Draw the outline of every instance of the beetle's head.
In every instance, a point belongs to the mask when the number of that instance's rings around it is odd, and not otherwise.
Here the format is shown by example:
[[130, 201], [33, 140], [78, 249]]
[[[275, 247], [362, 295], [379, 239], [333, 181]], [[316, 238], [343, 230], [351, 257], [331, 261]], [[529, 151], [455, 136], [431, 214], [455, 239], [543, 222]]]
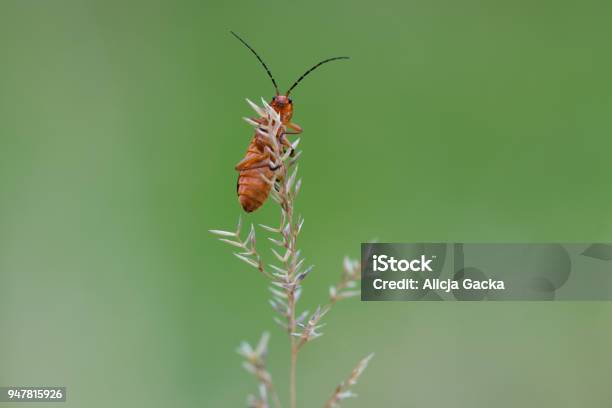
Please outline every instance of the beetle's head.
[[293, 112], [293, 106], [292, 99], [285, 95], [277, 95], [272, 98], [270, 105], [276, 112], [278, 112], [281, 117], [281, 121], [284, 123], [290, 122]]
[[280, 114], [282, 122], [285, 124], [291, 120], [293, 109], [292, 101], [289, 95], [291, 92], [307, 75], [320, 66], [328, 62], [343, 59], [348, 59], [348, 57], [335, 57], [326, 59], [318, 63], [308, 70], [294, 82], [294, 83], [288, 90], [285, 95], [281, 95], [276, 82], [267, 66], [262, 59], [253, 48], [249, 45], [240, 37], [235, 32], [230, 32], [254, 54], [266, 71], [273, 84], [276, 92], [276, 96], [272, 98], [272, 100], [270, 104], [272, 108]]

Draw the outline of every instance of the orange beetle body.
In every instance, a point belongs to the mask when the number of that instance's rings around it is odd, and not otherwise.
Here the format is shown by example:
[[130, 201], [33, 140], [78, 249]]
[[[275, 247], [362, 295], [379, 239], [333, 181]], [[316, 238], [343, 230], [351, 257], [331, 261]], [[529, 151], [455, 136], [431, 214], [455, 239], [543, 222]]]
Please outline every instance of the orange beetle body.
[[[235, 168], [239, 173], [237, 185], [237, 192], [240, 203], [245, 212], [252, 212], [261, 207], [268, 197], [272, 186], [264, 180], [264, 177], [269, 180], [273, 179], [276, 169], [271, 168], [267, 163], [269, 156], [265, 148], [267, 147], [272, 148], [269, 144], [265, 137], [255, 132], [244, 158]], [[298, 126], [290, 123], [293, 112], [291, 99], [285, 96], [277, 96], [270, 102], [270, 106], [280, 114], [282, 125], [276, 136], [279, 143], [287, 147], [288, 142], [285, 136], [286, 129], [288, 124], [294, 127]], [[258, 122], [262, 122], [266, 118], [259, 118]]]
[[[269, 180], [273, 179], [277, 168], [272, 167], [269, 154], [266, 150], [270, 142], [263, 136], [255, 132], [244, 158], [234, 167], [239, 173], [237, 184], [237, 192], [240, 204], [245, 211], [250, 213], [261, 207], [270, 195], [271, 185], [265, 181], [264, 177]], [[257, 53], [241, 38], [236, 33], [230, 32], [254, 54], [266, 70], [276, 90], [276, 95], [269, 104], [280, 116], [282, 124], [276, 136], [279, 143], [287, 149], [291, 149], [291, 145], [285, 135], [290, 134], [298, 134], [302, 132], [302, 128], [298, 125], [291, 122], [293, 114], [293, 103], [289, 94], [306, 75], [324, 63], [339, 59], [345, 59], [349, 57], [336, 57], [323, 60], [304, 73], [289, 89], [285, 95], [280, 94], [276, 83], [269, 69]], [[255, 122], [262, 123], [268, 119], [256, 117]]]

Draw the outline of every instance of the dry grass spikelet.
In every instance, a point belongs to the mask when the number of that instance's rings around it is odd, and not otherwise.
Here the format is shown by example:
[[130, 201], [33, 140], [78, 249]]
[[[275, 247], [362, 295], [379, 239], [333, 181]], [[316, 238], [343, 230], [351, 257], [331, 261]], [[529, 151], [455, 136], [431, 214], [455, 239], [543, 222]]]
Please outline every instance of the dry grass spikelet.
[[[291, 143], [291, 148], [285, 148], [277, 139], [277, 135], [285, 130], [278, 113], [262, 99], [262, 108], [247, 99], [249, 104], [264, 121], [260, 123], [244, 117], [246, 122], [255, 127], [257, 132], [268, 140], [271, 167], [277, 168], [272, 179], [263, 179], [272, 186], [271, 197], [281, 207], [278, 226], [259, 225], [262, 229], [271, 234], [267, 239], [274, 245], [271, 250], [274, 261], [268, 264], [264, 263], [256, 245], [256, 228], [251, 224], [244, 239], [241, 218], [235, 231], [210, 230], [221, 241], [237, 249], [234, 254], [239, 260], [256, 269], [269, 280], [271, 297], [268, 301], [276, 315], [274, 319], [287, 334], [290, 342], [289, 395], [289, 408], [297, 408], [296, 385], [296, 370], [298, 354], [302, 347], [321, 336], [321, 320], [337, 302], [358, 295], [357, 284], [360, 277], [360, 263], [347, 257], [343, 261], [343, 270], [339, 281], [329, 289], [329, 303], [318, 307], [312, 314], [306, 310], [298, 312], [296, 308], [302, 292], [302, 285], [313, 269], [313, 265], [308, 265], [297, 246], [298, 238], [304, 224], [304, 218], [294, 213], [294, 202], [301, 189], [302, 181], [298, 176], [297, 162], [302, 152], [297, 150], [299, 139]], [[269, 334], [264, 332], [256, 348], [243, 341], [237, 352], [244, 358], [243, 367], [256, 378], [258, 385], [258, 394], [249, 396], [246, 406], [254, 408], [268, 408], [270, 399], [276, 408], [280, 408], [281, 404], [266, 366]], [[323, 408], [337, 407], [342, 400], [354, 396], [350, 388], [355, 384], [374, 354], [370, 354], [359, 362], [348, 378], [338, 386]]]

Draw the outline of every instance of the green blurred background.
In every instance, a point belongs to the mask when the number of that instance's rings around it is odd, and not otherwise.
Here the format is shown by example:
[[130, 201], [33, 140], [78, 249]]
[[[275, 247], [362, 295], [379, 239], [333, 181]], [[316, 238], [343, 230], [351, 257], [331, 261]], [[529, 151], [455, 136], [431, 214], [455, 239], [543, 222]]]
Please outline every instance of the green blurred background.
[[[239, 118], [252, 113], [243, 98], [272, 97], [272, 86], [254, 57], [228, 33], [231, 28], [244, 36], [265, 58], [283, 89], [320, 58], [349, 54], [353, 59], [326, 65], [306, 79], [294, 92], [295, 121], [303, 127], [301, 171], [305, 181], [297, 210], [307, 218], [300, 245], [316, 271], [305, 283], [303, 306], [310, 308], [325, 300], [327, 287], [338, 277], [343, 254], [358, 255], [359, 243], [374, 237], [381, 241], [575, 242], [612, 241], [611, 172], [612, 99], [611, 4], [603, 1], [314, 1], [295, 3], [196, 1], [83, 1], [1, 0], [0, 9], [0, 385], [66, 385], [70, 391], [66, 407], [237, 407], [256, 388], [234, 351], [241, 340], [255, 341], [264, 329], [272, 332], [270, 367], [283, 398], [287, 393], [287, 348], [285, 336], [272, 322], [265, 281], [206, 231], [211, 228], [232, 229], [241, 211], [235, 197], [236, 165], [251, 138], [251, 128]], [[361, 398], [346, 402], [346, 407], [610, 407], [612, 305], [605, 303], [366, 303], [342, 302], [327, 318], [326, 335], [302, 352], [299, 370], [299, 407], [318, 407], [361, 357], [372, 351], [378, 353], [356, 389]], [[245, 220], [256, 223], [276, 221], [276, 208], [269, 204]]]

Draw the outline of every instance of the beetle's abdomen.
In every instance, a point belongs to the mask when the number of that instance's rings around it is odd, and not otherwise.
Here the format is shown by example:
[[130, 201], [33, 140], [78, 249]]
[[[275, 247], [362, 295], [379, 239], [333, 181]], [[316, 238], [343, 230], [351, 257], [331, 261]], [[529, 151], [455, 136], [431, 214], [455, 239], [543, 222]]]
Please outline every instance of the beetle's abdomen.
[[275, 173], [267, 167], [257, 169], [240, 171], [238, 179], [238, 195], [239, 201], [243, 209], [247, 212], [252, 212], [261, 207], [268, 197], [270, 192], [271, 186], [260, 176], [262, 175], [271, 180], [274, 174]]
[[[269, 180], [273, 180], [274, 172], [267, 166], [251, 169], [240, 170], [237, 185], [237, 192], [240, 204], [246, 212], [253, 212], [263, 205], [269, 195], [271, 187], [262, 177], [262, 175]], [[259, 146], [257, 144], [255, 137], [247, 150], [246, 159], [259, 157], [263, 155]]]

